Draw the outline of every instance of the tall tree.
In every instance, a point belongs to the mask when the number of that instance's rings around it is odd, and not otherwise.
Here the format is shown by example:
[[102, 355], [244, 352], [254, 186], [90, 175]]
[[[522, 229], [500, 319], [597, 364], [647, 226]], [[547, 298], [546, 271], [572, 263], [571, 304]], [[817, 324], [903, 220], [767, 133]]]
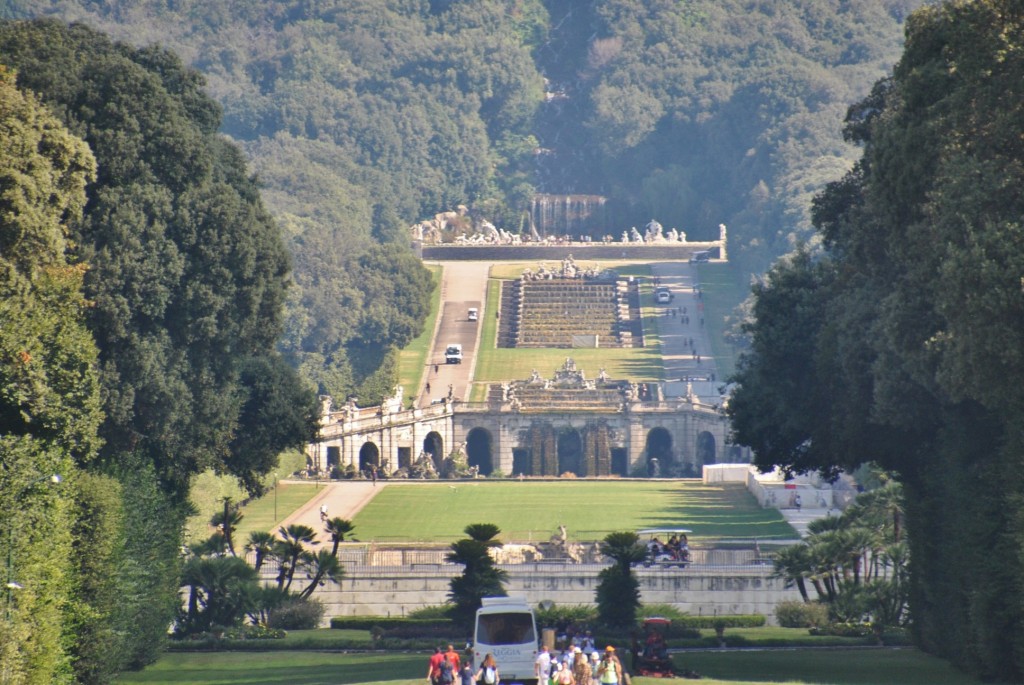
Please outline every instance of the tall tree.
[[446, 561], [463, 565], [463, 574], [453, 578], [450, 583], [449, 600], [453, 605], [452, 618], [464, 626], [471, 626], [477, 609], [482, 605], [481, 598], [491, 596], [505, 596], [504, 582], [508, 579], [506, 571], [496, 568], [489, 549], [502, 547], [502, 543], [497, 538], [501, 531], [496, 525], [479, 523], [467, 526], [464, 531], [468, 537], [452, 543], [451, 550], [446, 556]]
[[636, 533], [628, 531], [608, 533], [601, 543], [601, 554], [613, 560], [613, 565], [599, 572], [599, 582], [596, 592], [596, 598], [600, 620], [607, 626], [622, 629], [634, 627], [640, 603], [639, 582], [633, 572], [632, 566], [645, 558], [646, 552]]
[[[33, 95], [17, 91], [14, 73], [0, 65], [0, 549], [7, 561], [3, 618], [0, 623], [0, 658], [6, 679], [16, 682], [67, 682], [73, 677], [72, 658], [86, 656], [86, 671], [97, 663], [92, 658], [103, 651], [78, 642], [89, 638], [74, 631], [78, 627], [93, 636], [98, 623], [80, 619], [91, 616], [108, 617], [112, 604], [73, 563], [73, 532], [91, 519], [77, 504], [89, 498], [76, 492], [77, 467], [91, 463], [102, 443], [97, 433], [102, 420], [96, 346], [83, 322], [89, 303], [82, 295], [84, 269], [66, 263], [67, 240], [86, 203], [85, 185], [95, 178], [96, 163], [86, 144], [71, 134]], [[98, 549], [99, 576], [114, 571]]]
[[[917, 11], [909, 20], [905, 53], [892, 74], [848, 112], [846, 136], [864, 147], [863, 158], [844, 180], [831, 185], [815, 199], [813, 215], [826, 252], [817, 265], [829, 286], [803, 308], [790, 312], [764, 307], [753, 327], [754, 348], [737, 375], [740, 401], [730, 406], [738, 441], [753, 445], [761, 467], [837, 469], [872, 460], [895, 472], [904, 486], [906, 531], [911, 558], [909, 582], [913, 627], [918, 643], [989, 679], [1017, 682], [1024, 678], [1024, 624], [1021, 619], [1024, 535], [1019, 458], [1024, 441], [1024, 391], [1018, 380], [1024, 372], [1024, 293], [1019, 276], [1024, 272], [1023, 201], [1017, 189], [1024, 180], [1021, 104], [1024, 100], [1024, 14], [1017, 3], [1001, 0], [949, 2]], [[800, 346], [811, 373], [798, 385], [771, 372], [771, 359], [787, 346]], [[774, 443], [768, 425], [773, 406], [797, 407], [811, 395], [817, 410], [787, 417], [793, 438]], [[797, 299], [806, 290], [777, 278], [757, 300]], [[824, 323], [793, 330], [766, 350], [773, 331], [786, 327], [787, 318]], [[895, 547], [891, 559], [905, 556]]]

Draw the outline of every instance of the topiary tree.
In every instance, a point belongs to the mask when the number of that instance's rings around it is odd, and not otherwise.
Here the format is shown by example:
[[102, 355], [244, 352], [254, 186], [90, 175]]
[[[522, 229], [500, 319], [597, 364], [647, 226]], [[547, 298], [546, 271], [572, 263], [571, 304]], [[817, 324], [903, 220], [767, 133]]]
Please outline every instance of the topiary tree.
[[644, 559], [645, 551], [636, 533], [627, 531], [609, 533], [601, 543], [601, 553], [615, 562], [612, 566], [599, 572], [599, 584], [596, 591], [596, 599], [600, 621], [611, 628], [631, 628], [635, 622], [640, 603], [639, 583], [632, 571], [632, 565]]
[[453, 542], [451, 546], [452, 551], [445, 557], [447, 561], [464, 565], [463, 574], [451, 580], [450, 585], [449, 600], [454, 606], [452, 610], [453, 619], [462, 625], [468, 626], [472, 624], [476, 610], [482, 605], [481, 598], [489, 596], [505, 596], [504, 583], [507, 579], [507, 572], [496, 568], [489, 551], [493, 547], [501, 547], [502, 543], [495, 539], [501, 530], [495, 524], [472, 524], [463, 529], [468, 538]]

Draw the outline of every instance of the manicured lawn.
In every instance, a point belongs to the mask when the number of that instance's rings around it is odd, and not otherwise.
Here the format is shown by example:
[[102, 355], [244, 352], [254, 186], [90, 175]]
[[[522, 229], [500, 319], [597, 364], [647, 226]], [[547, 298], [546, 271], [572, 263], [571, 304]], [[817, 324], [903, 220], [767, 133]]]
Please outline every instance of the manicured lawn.
[[[189, 518], [186, 524], [186, 536], [189, 543], [198, 542], [207, 538], [213, 533], [208, 523], [215, 513], [222, 511], [224, 498], [229, 497], [235, 504], [244, 501], [249, 495], [240, 487], [236, 478], [228, 475], [218, 475], [210, 471], [195, 476], [190, 491], [190, 499], [197, 513]], [[280, 478], [285, 478], [306, 465], [305, 455], [300, 450], [289, 450], [279, 455], [279, 466], [275, 471]], [[272, 489], [275, 482], [274, 472], [265, 476], [262, 482], [268, 489], [268, 496], [272, 498]], [[244, 541], [249, 531], [256, 529], [250, 518], [242, 521], [241, 529], [245, 532], [240, 539]], [[273, 525], [272, 500], [270, 501], [271, 511], [259, 525]], [[283, 508], [279, 520], [295, 509], [294, 504], [292, 509]]]
[[[794, 650], [760, 651], [718, 650], [682, 653], [674, 657], [677, 665], [694, 670], [705, 677], [698, 682], [708, 685], [754, 685], [768, 683], [800, 683], [808, 685], [976, 685], [980, 682], [955, 671], [945, 662], [912, 649], [864, 649], [856, 650], [798, 649]], [[153, 685], [336, 685], [349, 684], [398, 685], [423, 685], [427, 654], [351, 654], [312, 652], [273, 652], [269, 653], [178, 653], [166, 655], [142, 672], [125, 674], [117, 683], [146, 683]], [[637, 685], [654, 685], [662, 680], [638, 677], [632, 680]]]
[[318, 485], [313, 482], [305, 483], [282, 483], [278, 482], [276, 496], [273, 487], [262, 498], [250, 501], [242, 510], [243, 518], [236, 531], [235, 538], [239, 545], [243, 545], [250, 531], [276, 531], [279, 523], [315, 495], [323, 485]]
[[503, 541], [546, 541], [563, 522], [571, 539], [589, 541], [602, 539], [608, 532], [652, 527], [683, 526], [695, 531], [691, 538], [728, 538], [791, 539], [798, 536], [776, 509], [762, 509], [742, 485], [706, 486], [698, 481], [593, 480], [587, 481], [526, 481], [511, 480], [389, 484], [354, 519], [359, 540], [447, 542], [460, 538], [466, 525], [485, 521], [500, 526]]
[[399, 382], [403, 388], [407, 406], [413, 401], [420, 387], [422, 377], [427, 367], [427, 359], [431, 350], [436, 323], [441, 304], [440, 287], [442, 267], [435, 264], [425, 264], [426, 268], [431, 271], [434, 288], [431, 297], [431, 308], [422, 333], [405, 348], [399, 352], [398, 362], [399, 374]]

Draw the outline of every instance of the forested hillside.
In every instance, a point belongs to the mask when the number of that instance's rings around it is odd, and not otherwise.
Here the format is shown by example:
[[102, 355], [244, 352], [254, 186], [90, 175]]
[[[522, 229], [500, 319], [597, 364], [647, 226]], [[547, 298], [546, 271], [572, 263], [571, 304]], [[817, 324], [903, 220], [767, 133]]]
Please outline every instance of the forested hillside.
[[224, 107], [222, 131], [242, 146], [259, 176], [267, 206], [287, 232], [295, 266], [282, 349], [322, 391], [372, 402], [391, 391], [395, 380], [393, 351], [420, 332], [430, 280], [406, 250], [408, 225], [460, 205], [510, 231], [521, 231], [534, 192], [606, 194], [610, 235], [654, 218], [697, 239], [716, 237], [719, 222], [730, 226], [730, 254], [744, 273], [758, 273], [810, 232], [808, 208], [812, 193], [849, 170], [856, 153], [841, 137], [839, 124], [848, 104], [864, 96], [872, 82], [887, 74], [899, 53], [903, 19], [920, 0], [742, 2], [735, 0], [573, 2], [569, 0], [279, 0], [274, 2], [125, 0], [9, 0], [0, 15], [11, 19], [44, 16], [88, 23], [132, 44], [168, 46], [206, 76], [206, 90]]
[[851, 109], [845, 129], [850, 140], [864, 146], [859, 165], [814, 200], [814, 219], [825, 253], [806, 250], [774, 269], [756, 295], [753, 353], [742, 362], [730, 408], [738, 440], [754, 447], [759, 466], [832, 471], [872, 460], [897, 474], [904, 486], [911, 557], [911, 612], [918, 643], [991, 681], [1024, 682], [1024, 587], [1024, 484], [1020, 460], [1024, 448], [1024, 225], [1024, 145], [1024, 12], [1020, 3], [1004, 0], [953, 3], [915, 13], [909, 25], [906, 50], [891, 79], [878, 81], [870, 96]]

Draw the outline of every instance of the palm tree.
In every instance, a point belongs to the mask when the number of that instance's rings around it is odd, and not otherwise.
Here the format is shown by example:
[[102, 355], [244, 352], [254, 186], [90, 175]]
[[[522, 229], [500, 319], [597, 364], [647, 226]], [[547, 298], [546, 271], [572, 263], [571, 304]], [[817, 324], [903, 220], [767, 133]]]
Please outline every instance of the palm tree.
[[307, 587], [297, 595], [300, 600], [308, 599], [317, 588], [325, 584], [325, 578], [337, 584], [344, 575], [344, 569], [334, 553], [325, 549], [321, 549], [314, 553], [306, 551], [301, 555], [301, 560], [306, 567], [312, 569], [312, 573], [308, 574], [310, 581]]
[[330, 534], [333, 545], [332, 546], [331, 554], [336, 556], [340, 543], [345, 541], [345, 537], [353, 532], [354, 526], [351, 520], [337, 517], [327, 520], [326, 527], [326, 531]]
[[224, 536], [227, 548], [232, 556], [236, 555], [233, 543], [233, 534], [244, 517], [237, 508], [231, 506], [231, 498], [225, 496], [223, 510], [213, 515], [210, 522], [215, 527], [219, 528]]
[[316, 534], [311, 527], [299, 524], [293, 524], [286, 527], [280, 527], [279, 532], [282, 539], [275, 542], [275, 553], [281, 561], [281, 570], [277, 579], [278, 587], [289, 592], [301, 555], [305, 551], [304, 544], [313, 544]]
[[599, 584], [596, 591], [596, 599], [598, 606], [598, 612], [602, 622], [611, 627], [625, 628], [634, 625], [640, 602], [639, 584], [632, 571], [632, 566], [646, 557], [646, 550], [640, 542], [637, 534], [633, 532], [614, 532], [607, 535], [601, 543], [601, 551], [603, 555], [614, 560], [614, 565], [599, 572]]
[[254, 569], [258, 574], [265, 559], [273, 553], [275, 537], [271, 533], [263, 531], [252, 531], [249, 536], [248, 541], [244, 549], [249, 552], [254, 552], [256, 556], [254, 564]]
[[795, 584], [804, 602], [810, 602], [806, 584], [807, 578], [813, 574], [807, 545], [803, 543], [783, 548], [775, 553], [773, 562], [775, 567], [774, 576], [782, 578]]

